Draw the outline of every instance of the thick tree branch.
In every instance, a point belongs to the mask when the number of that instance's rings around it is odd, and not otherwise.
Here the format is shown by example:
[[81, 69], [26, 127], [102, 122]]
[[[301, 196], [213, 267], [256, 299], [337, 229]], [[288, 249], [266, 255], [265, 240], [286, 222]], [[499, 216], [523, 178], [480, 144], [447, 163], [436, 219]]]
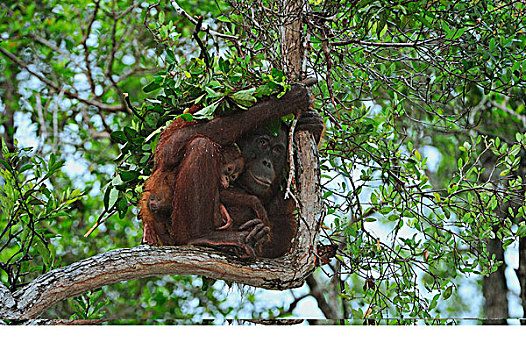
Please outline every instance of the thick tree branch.
[[26, 319], [35, 317], [52, 305], [60, 301], [106, 285], [133, 279], [174, 274], [183, 275], [197, 274], [216, 279], [222, 279], [270, 289], [283, 289], [299, 287], [314, 267], [308, 259], [296, 261], [289, 256], [278, 259], [262, 259], [252, 263], [243, 262], [210, 249], [191, 247], [160, 247], [138, 246], [140, 247], [117, 249], [85, 259], [62, 268], [56, 269], [36, 279], [12, 295], [5, 286], [0, 285], [0, 318], [17, 319]]

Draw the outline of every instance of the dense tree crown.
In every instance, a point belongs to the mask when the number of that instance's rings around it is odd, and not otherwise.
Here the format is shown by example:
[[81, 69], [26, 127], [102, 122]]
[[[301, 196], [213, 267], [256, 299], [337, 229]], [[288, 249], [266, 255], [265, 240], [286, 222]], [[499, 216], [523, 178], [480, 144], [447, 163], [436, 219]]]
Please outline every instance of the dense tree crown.
[[[280, 303], [266, 304], [263, 290], [246, 290], [238, 303], [225, 282], [197, 276], [172, 276], [139, 279], [104, 287], [50, 307], [41, 317], [80, 318], [178, 319], [189, 323], [208, 318], [273, 318], [298, 314], [296, 307], [306, 296], [313, 296], [323, 316], [351, 323], [455, 322], [457, 316], [508, 318], [508, 307], [504, 252], [512, 250], [517, 255], [521, 305], [513, 316], [521, 316], [526, 306], [526, 242], [524, 177], [526, 64], [525, 7], [524, 1], [279, 0], [165, 1], [84, 0], [71, 2], [49, 1], [3, 1], [0, 5], [0, 100], [2, 143], [0, 191], [0, 283], [0, 302], [46, 272], [115, 248], [138, 246], [143, 231], [136, 218], [137, 206], [145, 179], [152, 173], [152, 155], [162, 130], [175, 118], [198, 121], [246, 109], [272, 95], [283, 96], [295, 83], [314, 76], [314, 108], [324, 117], [326, 130], [318, 146], [324, 219], [319, 231], [322, 243], [337, 245], [336, 257], [309, 276], [303, 289], [284, 291]], [[484, 294], [486, 308], [470, 305], [473, 295]], [[187, 113], [194, 104], [202, 106], [198, 113]], [[294, 113], [282, 119], [295, 126]], [[280, 123], [269, 126], [276, 133]], [[472, 294], [459, 293], [461, 286]]]

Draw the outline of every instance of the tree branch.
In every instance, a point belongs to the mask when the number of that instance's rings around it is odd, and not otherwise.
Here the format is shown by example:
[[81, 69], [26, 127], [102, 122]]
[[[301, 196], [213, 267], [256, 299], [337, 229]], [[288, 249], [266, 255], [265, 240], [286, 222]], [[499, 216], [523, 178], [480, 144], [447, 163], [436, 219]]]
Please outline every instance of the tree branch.
[[338, 312], [331, 307], [327, 302], [323, 291], [314, 277], [312, 275], [307, 277], [307, 283], [310, 289], [310, 294], [316, 299], [318, 306], [323, 313], [326, 318], [331, 319], [339, 319]]
[[515, 117], [520, 120], [523, 124], [524, 125], [526, 125], [526, 116], [520, 114], [510, 108], [508, 108], [505, 104], [505, 102], [501, 103], [500, 104], [492, 100], [489, 100], [489, 103], [493, 106]]
[[301, 286], [305, 277], [314, 269], [308, 261], [292, 261], [290, 256], [278, 259], [261, 259], [256, 262], [243, 262], [210, 249], [189, 246], [179, 247], [158, 247], [140, 246], [138, 247], [117, 249], [82, 260], [65, 267], [59, 268], [41, 276], [12, 295], [3, 284], [0, 288], [0, 318], [17, 319], [27, 319], [36, 317], [49, 307], [60, 301], [110, 284], [133, 279], [166, 275], [201, 275], [211, 278], [233, 281], [257, 287], [282, 290]]
[[84, 51], [84, 59], [86, 67], [87, 73], [86, 75], [93, 95], [96, 96], [95, 87], [95, 83], [93, 79], [93, 75], [91, 69], [91, 63], [89, 59], [89, 49], [87, 43], [89, 37], [91, 32], [92, 26], [96, 19], [100, 4], [100, 0], [95, 2], [95, 8], [92, 16], [87, 26], [82, 40], [82, 44]]

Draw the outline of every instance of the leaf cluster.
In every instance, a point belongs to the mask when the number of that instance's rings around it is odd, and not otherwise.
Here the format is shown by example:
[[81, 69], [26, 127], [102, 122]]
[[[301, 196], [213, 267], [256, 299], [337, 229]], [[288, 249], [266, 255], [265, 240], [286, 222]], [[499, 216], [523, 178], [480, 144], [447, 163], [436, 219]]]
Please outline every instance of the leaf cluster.
[[83, 195], [80, 190], [60, 190], [53, 187], [49, 180], [58, 175], [65, 162], [52, 154], [47, 161], [38, 155], [33, 153], [31, 148], [16, 149], [10, 153], [2, 139], [2, 155], [0, 161], [2, 168], [0, 172], [3, 182], [0, 188], [1, 220], [3, 229], [0, 235], [0, 261], [1, 279], [11, 290], [15, 290], [22, 285], [37, 273], [45, 273], [57, 265], [55, 248], [50, 239], [57, 237], [53, 228], [54, 224], [67, 216], [70, 209]]

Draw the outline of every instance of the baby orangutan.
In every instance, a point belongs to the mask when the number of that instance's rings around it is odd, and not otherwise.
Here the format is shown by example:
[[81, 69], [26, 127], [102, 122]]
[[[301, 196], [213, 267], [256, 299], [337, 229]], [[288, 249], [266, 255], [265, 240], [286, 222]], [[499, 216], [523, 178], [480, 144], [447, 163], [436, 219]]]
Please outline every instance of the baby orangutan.
[[219, 198], [216, 198], [216, 204], [219, 208], [215, 210], [214, 222], [218, 230], [224, 230], [229, 228], [232, 224], [232, 219], [226, 208], [220, 199], [221, 198], [221, 192], [228, 189], [231, 184], [236, 181], [238, 177], [244, 168], [244, 162], [239, 148], [235, 143], [234, 145], [222, 148], [221, 153], [222, 159], [220, 169], [220, 183], [222, 188]]
[[[216, 200], [218, 207], [215, 212], [215, 223], [218, 230], [225, 230], [231, 228], [233, 221], [231, 216], [226, 207], [230, 205], [237, 215], [236, 229], [239, 225], [254, 219], [259, 219], [268, 226], [269, 222], [267, 212], [261, 201], [258, 197], [246, 193], [238, 188], [232, 188], [231, 186], [237, 179], [244, 169], [245, 161], [241, 154], [239, 147], [235, 143], [234, 145], [222, 148], [221, 152], [222, 160], [220, 170], [220, 181], [222, 188], [219, 193], [219, 200]], [[240, 207], [245, 209], [240, 211]]]

